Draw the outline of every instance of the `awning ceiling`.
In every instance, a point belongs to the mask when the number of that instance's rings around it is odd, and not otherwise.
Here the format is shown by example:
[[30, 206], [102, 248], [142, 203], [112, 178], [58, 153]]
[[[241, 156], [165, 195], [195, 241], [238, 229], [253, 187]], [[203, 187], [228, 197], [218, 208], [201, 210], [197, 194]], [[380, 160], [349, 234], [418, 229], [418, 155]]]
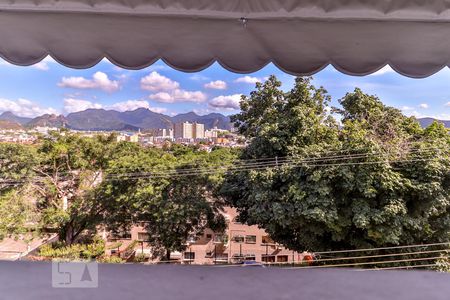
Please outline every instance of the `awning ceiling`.
[[450, 64], [450, 1], [446, 0], [280, 0], [157, 0], [153, 1], [137, 0], [10, 0], [0, 0], [0, 56], [13, 64], [28, 65], [36, 63], [49, 54], [60, 63], [75, 68], [86, 68], [94, 65], [105, 57], [118, 66], [131, 69], [143, 68], [161, 59], [174, 68], [185, 71], [197, 71], [205, 68], [217, 61], [228, 70], [241, 73], [256, 71], [271, 62], [286, 72], [298, 75], [312, 74], [331, 64], [342, 72], [355, 75], [369, 74], [388, 64], [398, 72], [410, 77], [424, 77], [432, 74]]

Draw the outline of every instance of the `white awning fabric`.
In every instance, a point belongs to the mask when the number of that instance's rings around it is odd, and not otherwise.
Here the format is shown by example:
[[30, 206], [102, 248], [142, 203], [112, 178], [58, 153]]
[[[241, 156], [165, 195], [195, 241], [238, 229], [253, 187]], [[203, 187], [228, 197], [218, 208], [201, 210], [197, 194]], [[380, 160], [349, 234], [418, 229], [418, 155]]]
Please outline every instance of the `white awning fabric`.
[[355, 75], [364, 75], [374, 72], [388, 64], [399, 73], [413, 77], [429, 76], [450, 64], [450, 1], [445, 0], [215, 0], [77, 0], [0, 0], [0, 56], [12, 63], [19, 65], [35, 64], [48, 55], [64, 65], [75, 68], [89, 68], [105, 57], [118, 66], [131, 69], [143, 68], [161, 59], [174, 68], [185, 71], [197, 71], [207, 67], [216, 61], [229, 70], [241, 73], [253, 72], [271, 62], [286, 72], [297, 75], [313, 74], [330, 64], [342, 72]]

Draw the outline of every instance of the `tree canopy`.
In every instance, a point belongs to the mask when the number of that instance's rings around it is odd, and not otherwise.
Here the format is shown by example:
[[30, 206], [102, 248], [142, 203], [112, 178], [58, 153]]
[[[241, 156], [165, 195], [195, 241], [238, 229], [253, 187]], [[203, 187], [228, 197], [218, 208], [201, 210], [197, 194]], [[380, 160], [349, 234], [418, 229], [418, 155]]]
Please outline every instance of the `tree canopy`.
[[442, 124], [435, 123], [425, 129], [421, 128], [414, 118], [405, 116], [397, 109], [386, 106], [375, 96], [368, 95], [357, 89], [340, 99], [341, 108], [328, 107], [330, 98], [325, 89], [313, 87], [310, 78], [297, 78], [294, 87], [287, 93], [280, 89], [281, 83], [273, 76], [263, 83], [259, 83], [249, 97], [242, 97], [241, 112], [232, 118], [238, 130], [251, 141], [241, 155], [241, 159], [255, 159], [281, 157], [289, 158], [287, 162], [275, 168], [235, 172], [227, 177], [222, 187], [222, 193], [227, 197], [227, 203], [238, 209], [241, 220], [264, 228], [274, 240], [292, 249], [317, 251], [445, 241], [450, 239], [450, 136]]
[[[224, 148], [207, 153], [202, 151], [196, 151], [192, 148], [176, 146], [167, 152], [151, 149], [136, 148], [134, 152], [128, 152], [113, 162], [107, 172], [114, 174], [148, 174], [148, 177], [121, 177], [115, 178], [105, 183], [105, 190], [110, 201], [117, 201], [121, 203], [121, 213], [115, 215], [113, 220], [109, 220], [108, 224], [114, 224], [118, 221], [125, 227], [138, 222], [144, 226], [148, 233], [148, 241], [152, 246], [154, 254], [170, 259], [170, 251], [183, 251], [189, 238], [202, 232], [206, 228], [211, 228], [218, 231], [223, 231], [225, 227], [225, 221], [221, 213], [223, 203], [215, 192], [220, 185], [223, 176], [217, 172], [211, 172], [212, 167], [229, 163], [236, 157], [233, 150]], [[193, 170], [202, 172], [196, 175], [189, 175]], [[122, 222], [128, 218], [129, 222]], [[162, 171], [163, 175], [159, 175]]]
[[[91, 239], [100, 228], [115, 232], [125, 230], [136, 224], [144, 224], [155, 255], [169, 256], [171, 251], [184, 251], [187, 239], [200, 233], [207, 227], [219, 231], [224, 230], [225, 221], [221, 213], [223, 203], [216, 192], [223, 179], [223, 172], [217, 172], [217, 167], [229, 164], [236, 158], [237, 151], [227, 148], [216, 148], [210, 153], [191, 147], [176, 145], [165, 149], [147, 148], [128, 142], [116, 142], [115, 135], [84, 138], [77, 134], [63, 132], [53, 134], [43, 139], [35, 146], [29, 146], [13, 144], [0, 144], [0, 168], [3, 175], [0, 181], [0, 239], [6, 236], [17, 235], [32, 231], [50, 231], [57, 232], [62, 242], [69, 246], [83, 238]], [[133, 176], [142, 173], [149, 176]]]

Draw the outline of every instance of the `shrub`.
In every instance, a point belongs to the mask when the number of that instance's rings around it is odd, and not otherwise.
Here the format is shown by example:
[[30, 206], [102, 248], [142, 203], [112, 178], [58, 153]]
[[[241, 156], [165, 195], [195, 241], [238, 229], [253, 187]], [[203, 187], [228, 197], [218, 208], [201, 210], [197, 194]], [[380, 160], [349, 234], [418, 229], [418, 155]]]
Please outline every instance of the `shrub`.
[[64, 246], [60, 243], [50, 244], [45, 245], [40, 248], [39, 253], [42, 257], [72, 260], [89, 260], [94, 259], [103, 255], [105, 251], [105, 244], [103, 240], [99, 239], [94, 239], [93, 243], [87, 244], [75, 244], [68, 246]]
[[440, 272], [450, 272], [450, 259], [446, 257], [442, 257], [442, 258], [436, 261], [436, 266], [435, 264], [434, 269]]
[[146, 255], [143, 253], [139, 253], [141, 254], [137, 254], [134, 259], [134, 262], [141, 263], [141, 262], [145, 262], [147, 259]]
[[97, 257], [97, 262], [102, 263], [124, 263], [125, 261], [119, 257], [115, 256], [102, 256], [98, 258]]

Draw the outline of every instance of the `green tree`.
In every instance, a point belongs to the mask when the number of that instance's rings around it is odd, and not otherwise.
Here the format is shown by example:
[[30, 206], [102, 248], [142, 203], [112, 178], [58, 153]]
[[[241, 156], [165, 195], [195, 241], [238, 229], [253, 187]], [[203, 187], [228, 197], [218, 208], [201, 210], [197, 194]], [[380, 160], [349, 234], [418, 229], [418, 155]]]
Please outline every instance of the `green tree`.
[[16, 144], [0, 143], [0, 236], [0, 240], [6, 237], [12, 237], [16, 238], [24, 234], [33, 234], [39, 232], [36, 225], [39, 221], [39, 214], [35, 207], [34, 194], [31, 188], [31, 181], [29, 177], [37, 163], [36, 152], [33, 147]]
[[[169, 152], [165, 152], [154, 149], [137, 149], [132, 153], [118, 157], [112, 164], [108, 171], [112, 174], [122, 173], [141, 174], [149, 174], [143, 177], [117, 177], [104, 184], [108, 185], [107, 191], [111, 201], [118, 201], [121, 206], [120, 220], [129, 215], [127, 226], [141, 221], [148, 233], [149, 241], [152, 246], [154, 254], [169, 260], [171, 251], [184, 251], [189, 237], [199, 234], [207, 227], [219, 231], [224, 230], [225, 222], [221, 212], [222, 203], [215, 193], [216, 187], [220, 185], [221, 176], [210, 168], [232, 161], [235, 157], [233, 151], [220, 149], [209, 154], [205, 152], [197, 151], [190, 147], [176, 146], [171, 148]], [[203, 170], [204, 174], [191, 174], [194, 168], [197, 172]], [[120, 224], [111, 219], [110, 224]], [[168, 177], [167, 172], [173, 172]]]
[[16, 238], [28, 234], [27, 239], [31, 239], [34, 235], [39, 233], [39, 229], [37, 225], [39, 221], [39, 214], [32, 202], [32, 195], [30, 195], [26, 189], [22, 189], [18, 190], [13, 190], [0, 194], [0, 241], [6, 237], [11, 237]]
[[340, 100], [341, 108], [331, 110], [342, 115], [343, 126], [338, 127], [337, 122], [327, 112], [329, 97], [324, 89], [312, 86], [309, 78], [297, 78], [294, 88], [284, 93], [275, 77], [271, 77], [267, 82], [257, 85], [255, 91], [242, 99], [241, 106], [242, 112], [233, 118], [240, 132], [251, 140], [241, 157], [245, 159], [252, 158], [294, 157], [295, 160], [276, 168], [238, 172], [229, 175], [222, 187], [222, 192], [227, 198], [227, 202], [238, 209], [241, 219], [249, 224], [256, 224], [266, 229], [273, 239], [295, 250], [330, 250], [441, 241], [448, 241], [450, 225], [449, 219], [450, 207], [449, 188], [450, 168], [449, 149], [450, 139], [444, 128], [437, 123], [423, 131], [414, 119], [405, 117], [396, 109], [384, 106], [377, 97], [367, 95], [357, 89]]
[[103, 171], [107, 166], [116, 144], [114, 135], [106, 137], [100, 136], [93, 138], [84, 138], [76, 134], [66, 133], [61, 134], [55, 133], [50, 137], [43, 140], [37, 149], [39, 164], [33, 170], [38, 180], [34, 182], [33, 186], [38, 196], [38, 208], [42, 214], [41, 225], [47, 229], [54, 229], [59, 233], [59, 237], [68, 245], [72, 244], [86, 231], [95, 231], [97, 226], [103, 222], [105, 214], [109, 211], [114, 210], [110, 203], [97, 196], [102, 181]]

